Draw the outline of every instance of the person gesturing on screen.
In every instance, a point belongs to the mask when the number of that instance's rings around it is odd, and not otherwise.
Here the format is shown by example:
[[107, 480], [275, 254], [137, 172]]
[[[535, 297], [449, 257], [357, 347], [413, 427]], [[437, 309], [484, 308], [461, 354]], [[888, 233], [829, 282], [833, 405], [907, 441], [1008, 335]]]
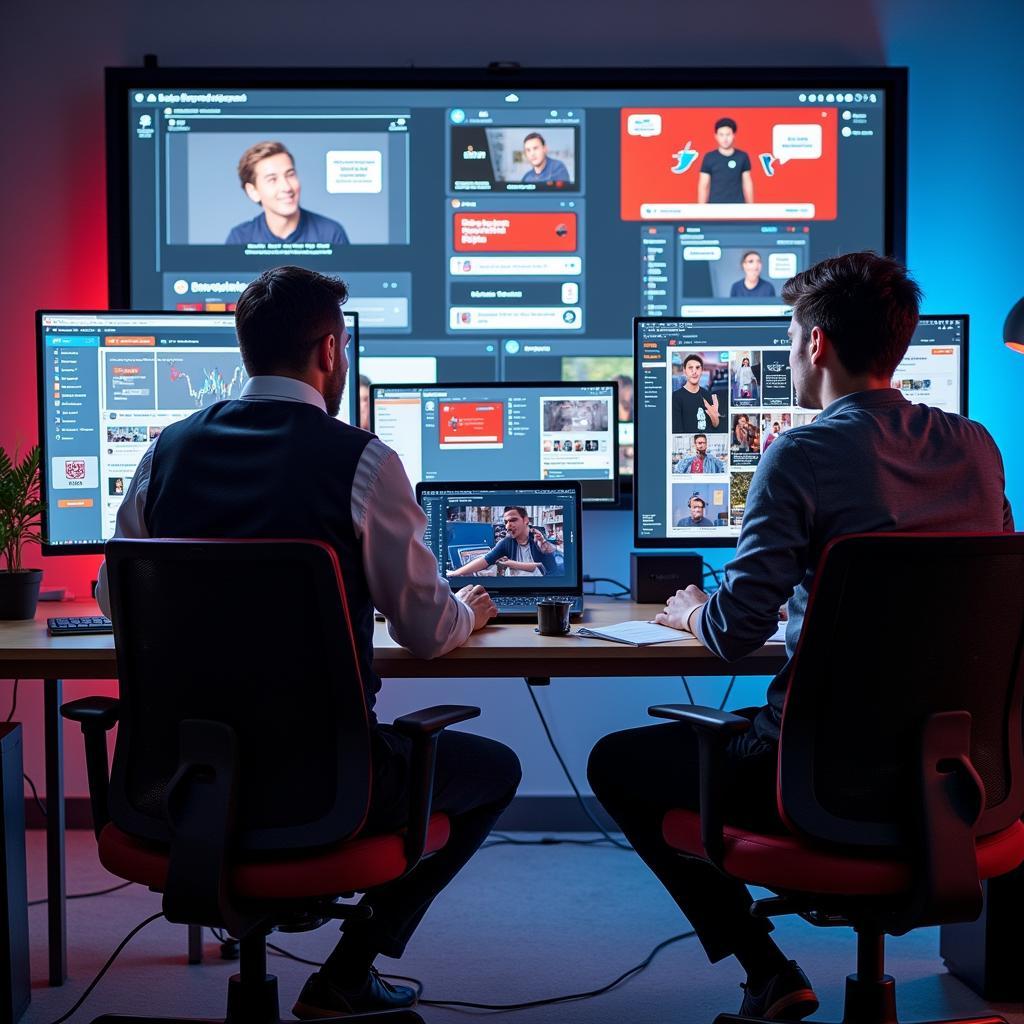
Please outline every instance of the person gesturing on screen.
[[708, 389], [701, 386], [700, 380], [704, 370], [703, 358], [698, 353], [689, 353], [683, 358], [682, 367], [685, 380], [683, 385], [672, 394], [672, 433], [697, 433], [718, 427], [721, 416], [717, 395], [712, 395]]
[[540, 530], [530, 528], [526, 507], [510, 506], [504, 509], [503, 520], [507, 536], [485, 554], [448, 573], [449, 577], [473, 575], [497, 564], [510, 575], [551, 575], [557, 572], [554, 545], [548, 542]]

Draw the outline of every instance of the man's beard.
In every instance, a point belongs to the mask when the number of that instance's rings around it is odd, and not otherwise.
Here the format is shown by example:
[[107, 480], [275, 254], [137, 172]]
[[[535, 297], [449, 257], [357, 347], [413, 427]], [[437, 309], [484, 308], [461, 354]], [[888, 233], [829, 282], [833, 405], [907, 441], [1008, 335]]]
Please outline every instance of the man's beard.
[[339, 412], [345, 385], [345, 381], [342, 371], [342, 365], [340, 361], [336, 364], [334, 373], [327, 383], [327, 389], [324, 395], [325, 402], [328, 414], [332, 417], [336, 417]]

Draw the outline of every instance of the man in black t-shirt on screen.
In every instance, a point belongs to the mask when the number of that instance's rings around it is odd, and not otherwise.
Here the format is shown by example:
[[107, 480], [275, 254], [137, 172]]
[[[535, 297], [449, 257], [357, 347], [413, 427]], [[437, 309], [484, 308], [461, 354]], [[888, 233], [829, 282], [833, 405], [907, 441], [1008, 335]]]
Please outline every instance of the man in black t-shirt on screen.
[[734, 141], [737, 130], [736, 121], [724, 116], [715, 123], [716, 149], [707, 153], [702, 161], [698, 182], [698, 203], [752, 203], [754, 199], [750, 157], [747, 153], [734, 147]]
[[713, 396], [708, 389], [700, 386], [700, 379], [703, 372], [703, 358], [694, 352], [685, 356], [683, 363], [685, 382], [672, 396], [672, 433], [698, 433], [707, 431], [718, 427], [721, 416], [717, 396]]

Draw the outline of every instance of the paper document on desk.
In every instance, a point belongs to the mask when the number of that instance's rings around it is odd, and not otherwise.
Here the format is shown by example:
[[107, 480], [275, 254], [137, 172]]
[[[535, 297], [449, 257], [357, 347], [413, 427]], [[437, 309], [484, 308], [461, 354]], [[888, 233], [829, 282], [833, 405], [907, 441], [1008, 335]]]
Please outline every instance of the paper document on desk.
[[693, 634], [688, 631], [679, 630], [644, 620], [632, 620], [612, 625], [599, 627], [581, 627], [575, 634], [582, 637], [602, 639], [637, 646], [643, 646], [694, 638]]

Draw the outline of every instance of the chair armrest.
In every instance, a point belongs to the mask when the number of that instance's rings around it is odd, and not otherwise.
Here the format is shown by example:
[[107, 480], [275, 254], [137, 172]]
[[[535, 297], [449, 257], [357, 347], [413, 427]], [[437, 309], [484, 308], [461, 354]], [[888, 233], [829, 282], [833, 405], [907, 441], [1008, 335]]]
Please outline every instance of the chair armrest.
[[410, 764], [410, 796], [404, 847], [407, 873], [413, 869], [422, 857], [425, 849], [431, 812], [438, 735], [445, 727], [480, 716], [480, 708], [457, 705], [439, 705], [405, 715], [393, 721], [394, 729], [412, 740]]
[[751, 724], [749, 719], [721, 710], [704, 706], [671, 704], [653, 706], [648, 709], [649, 716], [690, 723], [696, 729], [706, 730], [714, 734], [737, 735], [747, 731]]
[[724, 809], [721, 788], [721, 767], [725, 746], [731, 738], [747, 731], [751, 725], [750, 720], [741, 716], [709, 707], [686, 705], [660, 705], [649, 707], [648, 712], [652, 717], [664, 718], [690, 725], [696, 733], [698, 742], [699, 768], [699, 806], [702, 844], [709, 860], [722, 870], [724, 855]]
[[61, 708], [62, 717], [80, 724], [83, 733], [93, 826], [97, 838], [109, 819], [108, 801], [109, 769], [107, 757], [106, 734], [119, 720], [119, 701], [114, 698], [99, 696], [90, 696], [66, 703]]
[[456, 705], [439, 705], [413, 712], [394, 720], [393, 727], [402, 734], [414, 739], [419, 736], [433, 735], [447, 727], [479, 716], [481, 712], [479, 707]]

